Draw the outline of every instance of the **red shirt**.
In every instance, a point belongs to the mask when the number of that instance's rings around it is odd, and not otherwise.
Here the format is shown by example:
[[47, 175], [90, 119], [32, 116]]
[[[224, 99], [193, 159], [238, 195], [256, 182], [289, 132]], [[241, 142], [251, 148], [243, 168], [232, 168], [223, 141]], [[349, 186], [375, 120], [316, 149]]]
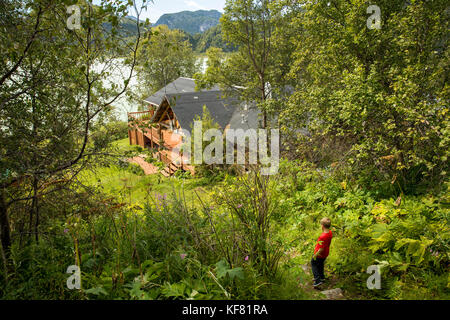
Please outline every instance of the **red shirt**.
[[323, 248], [322, 252], [320, 256], [318, 255], [319, 258], [326, 258], [329, 254], [329, 248], [331, 243], [332, 237], [332, 233], [330, 229], [328, 233], [324, 232], [320, 235], [317, 241], [318, 241], [314, 250], [314, 254], [321, 248]]

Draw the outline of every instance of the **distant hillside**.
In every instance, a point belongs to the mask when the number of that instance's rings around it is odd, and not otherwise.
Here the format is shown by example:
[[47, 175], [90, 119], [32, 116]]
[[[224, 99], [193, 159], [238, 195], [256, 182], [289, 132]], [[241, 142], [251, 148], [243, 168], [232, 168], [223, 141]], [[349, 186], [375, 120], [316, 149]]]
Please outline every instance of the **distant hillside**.
[[[236, 47], [229, 45], [223, 40], [221, 26], [219, 22], [221, 15], [221, 13], [215, 10], [206, 11], [202, 10], [193, 12], [189, 11], [163, 15], [154, 26], [165, 24], [171, 29], [180, 29], [185, 35], [184, 40], [188, 40], [191, 44], [193, 50], [199, 53], [204, 53], [208, 48], [213, 47], [221, 48], [226, 52], [235, 51]], [[128, 16], [121, 19], [120, 24], [119, 33], [123, 38], [137, 36], [136, 18], [132, 16]], [[111, 29], [111, 23], [104, 23], [103, 25], [107, 33], [109, 33]], [[194, 32], [192, 31], [186, 30], [188, 25], [195, 26], [190, 29], [203, 30]], [[140, 32], [145, 32], [145, 27]], [[215, 16], [215, 19], [210, 18]]]
[[162, 15], [154, 25], [155, 26], [163, 24], [167, 25], [171, 29], [179, 29], [191, 34], [202, 33], [211, 28], [219, 24], [219, 20], [222, 14], [216, 10], [199, 10], [197, 11], [184, 11], [176, 13]]
[[[136, 23], [137, 19], [136, 18], [131, 16], [127, 16], [127, 17], [122, 18], [120, 22], [119, 33], [122, 37], [127, 37], [136, 36], [137, 34], [137, 28]], [[108, 23], [103, 23], [103, 27], [105, 31], [105, 32], [109, 33], [111, 30], [111, 25], [108, 21]], [[144, 30], [145, 29], [141, 28], [141, 33], [143, 29]]]
[[238, 48], [225, 42], [222, 36], [221, 24], [217, 24], [219, 25], [213, 27], [209, 29], [205, 32], [201, 34], [199, 33], [193, 36], [193, 41], [190, 42], [193, 43], [193, 47], [196, 52], [202, 53], [206, 52], [207, 49], [211, 47], [222, 48], [224, 52], [229, 52], [234, 51]]

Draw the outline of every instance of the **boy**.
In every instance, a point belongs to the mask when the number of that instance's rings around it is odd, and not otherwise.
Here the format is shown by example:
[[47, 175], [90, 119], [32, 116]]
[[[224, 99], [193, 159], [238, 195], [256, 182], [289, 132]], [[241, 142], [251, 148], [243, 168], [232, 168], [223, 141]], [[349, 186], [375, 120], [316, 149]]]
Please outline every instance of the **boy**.
[[314, 252], [311, 262], [312, 271], [314, 276], [314, 282], [313, 286], [317, 287], [323, 283], [325, 279], [324, 272], [324, 263], [329, 253], [329, 249], [331, 242], [332, 237], [332, 233], [330, 229], [331, 225], [331, 220], [328, 218], [323, 218], [320, 222], [323, 233], [319, 237]]

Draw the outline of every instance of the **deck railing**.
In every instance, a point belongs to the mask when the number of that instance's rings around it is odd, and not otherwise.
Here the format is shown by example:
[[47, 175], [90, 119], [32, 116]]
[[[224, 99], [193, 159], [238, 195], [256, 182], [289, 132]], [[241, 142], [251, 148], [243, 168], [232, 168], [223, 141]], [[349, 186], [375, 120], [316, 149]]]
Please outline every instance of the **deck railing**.
[[160, 159], [163, 163], [167, 165], [171, 163], [172, 161], [170, 157], [169, 157], [167, 153], [163, 152], [160, 152], [159, 155], [160, 155]]
[[174, 132], [158, 123], [154, 123], [150, 125], [149, 121], [150, 121], [154, 113], [153, 109], [148, 111], [132, 112], [127, 113], [128, 117], [129, 126], [132, 128], [136, 128], [144, 132], [145, 135], [149, 138], [155, 143], [164, 147], [170, 149], [177, 147], [182, 141], [182, 136]]
[[159, 144], [161, 139], [161, 136], [160, 136], [158, 127], [152, 127], [148, 129], [147, 130], [147, 136], [150, 135], [150, 138], [154, 140], [153, 141]]
[[128, 121], [136, 120], [145, 121], [151, 120], [152, 116], [153, 116], [154, 112], [153, 110], [149, 110], [147, 111], [133, 112], [129, 112], [127, 113], [128, 117]]

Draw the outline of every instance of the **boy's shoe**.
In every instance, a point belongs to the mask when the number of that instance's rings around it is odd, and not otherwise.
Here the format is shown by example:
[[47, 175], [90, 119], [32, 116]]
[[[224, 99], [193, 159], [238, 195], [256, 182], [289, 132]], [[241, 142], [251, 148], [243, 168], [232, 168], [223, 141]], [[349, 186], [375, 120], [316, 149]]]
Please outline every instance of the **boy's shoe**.
[[315, 288], [319, 286], [324, 283], [322, 280], [319, 280], [319, 282], [314, 282], [313, 287], [315, 287]]

